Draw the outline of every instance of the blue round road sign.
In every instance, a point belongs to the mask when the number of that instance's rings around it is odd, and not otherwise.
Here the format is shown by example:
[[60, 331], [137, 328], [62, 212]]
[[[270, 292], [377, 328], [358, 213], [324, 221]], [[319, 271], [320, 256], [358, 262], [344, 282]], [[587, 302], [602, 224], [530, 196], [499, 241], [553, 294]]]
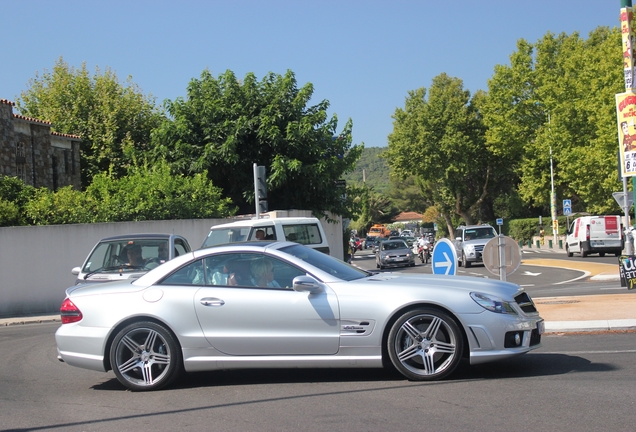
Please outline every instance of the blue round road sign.
[[431, 262], [432, 269], [434, 274], [455, 275], [457, 270], [457, 257], [454, 245], [447, 239], [444, 238], [437, 241], [434, 247]]

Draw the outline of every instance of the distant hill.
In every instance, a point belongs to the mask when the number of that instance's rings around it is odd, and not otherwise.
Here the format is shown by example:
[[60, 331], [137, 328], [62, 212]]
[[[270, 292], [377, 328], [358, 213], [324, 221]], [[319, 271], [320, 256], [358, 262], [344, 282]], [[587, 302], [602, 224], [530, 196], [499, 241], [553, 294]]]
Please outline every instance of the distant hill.
[[349, 183], [363, 185], [363, 170], [365, 174], [366, 184], [377, 192], [382, 193], [387, 193], [390, 187], [389, 172], [389, 168], [385, 159], [378, 157], [387, 148], [381, 147], [370, 147], [364, 149], [354, 171], [342, 177]]

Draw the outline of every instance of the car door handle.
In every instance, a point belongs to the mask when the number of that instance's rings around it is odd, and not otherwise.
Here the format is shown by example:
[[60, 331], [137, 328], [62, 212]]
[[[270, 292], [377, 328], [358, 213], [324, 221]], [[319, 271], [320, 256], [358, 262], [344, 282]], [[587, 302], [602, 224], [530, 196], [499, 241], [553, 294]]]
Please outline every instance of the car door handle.
[[222, 306], [225, 304], [224, 300], [216, 298], [204, 298], [200, 300], [200, 303], [205, 306]]

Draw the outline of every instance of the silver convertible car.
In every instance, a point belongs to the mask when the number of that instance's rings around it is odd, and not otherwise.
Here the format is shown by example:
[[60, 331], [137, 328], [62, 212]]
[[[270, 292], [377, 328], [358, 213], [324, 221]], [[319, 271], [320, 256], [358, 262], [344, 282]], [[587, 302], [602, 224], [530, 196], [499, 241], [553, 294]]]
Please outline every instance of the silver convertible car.
[[261, 241], [222, 246], [186, 253], [133, 280], [68, 287], [61, 309], [62, 324], [55, 334], [59, 359], [70, 365], [100, 371], [113, 370], [118, 380], [131, 390], [155, 390], [170, 384], [182, 372], [251, 368], [367, 368], [394, 367], [410, 380], [438, 380], [454, 372], [463, 357], [476, 364], [515, 356], [539, 347], [544, 325], [530, 297], [516, 284], [478, 278], [365, 272], [320, 252], [295, 243]]

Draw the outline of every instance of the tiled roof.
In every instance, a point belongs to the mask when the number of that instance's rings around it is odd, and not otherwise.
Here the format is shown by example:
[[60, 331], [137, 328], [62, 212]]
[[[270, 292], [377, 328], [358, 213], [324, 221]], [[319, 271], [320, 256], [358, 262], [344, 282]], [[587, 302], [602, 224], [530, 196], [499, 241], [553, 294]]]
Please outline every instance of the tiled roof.
[[38, 124], [47, 125], [49, 126], [53, 123], [46, 121], [37, 119], [20, 115], [18, 114], [13, 114], [14, 118], [15, 118]]
[[74, 139], [81, 140], [81, 137], [76, 135], [60, 133], [58, 132], [51, 131], [51, 135], [57, 136]]
[[7, 105], [15, 106], [15, 103], [6, 99], [0, 99], [0, 104], [9, 104]]
[[394, 222], [407, 221], [421, 220], [423, 216], [424, 215], [414, 212], [401, 212], [394, 220]]

